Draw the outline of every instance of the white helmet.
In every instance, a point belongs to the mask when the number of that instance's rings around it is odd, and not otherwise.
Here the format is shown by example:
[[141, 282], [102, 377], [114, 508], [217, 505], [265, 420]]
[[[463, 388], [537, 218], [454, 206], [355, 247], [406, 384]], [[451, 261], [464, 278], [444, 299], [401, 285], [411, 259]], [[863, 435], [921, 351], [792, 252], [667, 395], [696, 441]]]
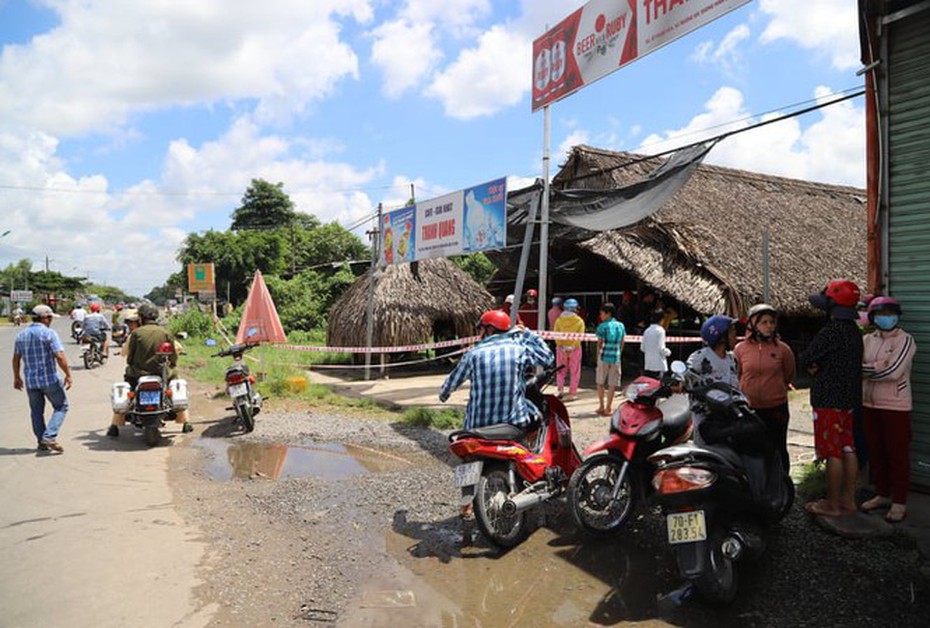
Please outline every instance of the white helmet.
[[512, 294], [508, 294], [510, 295], [507, 295], [504, 302], [508, 304], [513, 304], [515, 299], [514, 295]]

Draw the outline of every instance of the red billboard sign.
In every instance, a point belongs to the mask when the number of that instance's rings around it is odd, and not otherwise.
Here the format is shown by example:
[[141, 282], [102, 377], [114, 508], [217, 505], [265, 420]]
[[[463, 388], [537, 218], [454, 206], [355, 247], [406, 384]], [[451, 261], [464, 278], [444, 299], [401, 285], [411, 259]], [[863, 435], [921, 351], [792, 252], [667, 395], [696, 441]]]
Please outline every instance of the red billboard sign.
[[533, 83], [532, 106], [533, 111], [573, 93], [588, 84], [739, 7], [750, 0], [591, 0], [533, 42]]

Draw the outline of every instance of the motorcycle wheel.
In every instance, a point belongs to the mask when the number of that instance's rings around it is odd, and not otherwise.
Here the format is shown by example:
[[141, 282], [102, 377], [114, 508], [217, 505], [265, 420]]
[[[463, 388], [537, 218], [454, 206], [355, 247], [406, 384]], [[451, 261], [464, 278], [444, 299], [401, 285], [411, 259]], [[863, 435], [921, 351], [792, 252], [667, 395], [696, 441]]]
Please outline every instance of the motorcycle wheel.
[[713, 548], [709, 556], [709, 569], [699, 576], [694, 582], [695, 587], [704, 599], [713, 604], [729, 604], [735, 599], [738, 589], [738, 574], [733, 560], [725, 556], [720, 548], [720, 537], [712, 537]]
[[567, 498], [572, 516], [578, 526], [586, 532], [595, 536], [606, 536], [616, 532], [628, 521], [635, 507], [636, 498], [631, 479], [631, 473], [629, 467], [620, 487], [620, 493], [616, 501], [610, 500], [619, 477], [624, 460], [611, 454], [589, 458], [573, 473], [569, 485]]
[[83, 357], [83, 361], [85, 369], [88, 370], [92, 369], [94, 365], [94, 361], [90, 350], [84, 352]]
[[244, 401], [242, 401], [236, 405], [237, 414], [246, 432], [253, 432], [255, 425], [254, 416], [251, 405]]
[[473, 501], [477, 525], [482, 534], [495, 545], [504, 548], [517, 546], [528, 534], [525, 512], [520, 512], [514, 515], [504, 515], [502, 506], [511, 492], [507, 472], [499, 467], [485, 471], [479, 480], [475, 496]]
[[146, 425], [143, 429], [143, 435], [146, 446], [153, 447], [159, 444], [161, 437], [158, 425]]

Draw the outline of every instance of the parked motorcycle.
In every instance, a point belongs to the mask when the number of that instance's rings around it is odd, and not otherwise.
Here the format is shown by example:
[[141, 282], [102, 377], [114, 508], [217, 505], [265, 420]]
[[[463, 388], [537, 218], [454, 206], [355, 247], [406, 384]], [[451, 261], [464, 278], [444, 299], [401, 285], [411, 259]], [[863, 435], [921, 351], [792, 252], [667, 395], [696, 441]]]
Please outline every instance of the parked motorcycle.
[[234, 344], [211, 357], [219, 357], [232, 356], [234, 361], [232, 365], [226, 369], [225, 378], [227, 393], [233, 401], [233, 408], [236, 412], [237, 419], [242, 425], [246, 432], [253, 432], [255, 425], [255, 416], [261, 411], [262, 396], [254, 387], [255, 379], [250, 373], [248, 366], [243, 362], [243, 355], [248, 351], [258, 346], [259, 343], [247, 343], [241, 344]]
[[691, 582], [704, 598], [715, 603], [730, 603], [738, 592], [737, 562], [758, 557], [764, 551], [766, 531], [789, 512], [794, 500], [794, 485], [770, 439], [764, 424], [739, 390], [724, 383], [710, 381], [678, 361], [672, 366], [704, 417], [700, 429], [707, 446], [679, 445], [657, 451], [648, 460], [656, 466], [652, 483], [666, 517], [667, 540], [674, 553], [681, 575]]
[[71, 325], [71, 336], [75, 342], [75, 343], [80, 344], [83, 336], [83, 331], [84, 327], [83, 322], [78, 320], [74, 320]]
[[85, 369], [89, 370], [104, 363], [106, 359], [103, 349], [103, 343], [97, 338], [90, 336], [82, 336], [81, 339], [83, 346], [82, 358]]
[[124, 323], [113, 325], [111, 336], [113, 341], [118, 347], [122, 347], [128, 338], [129, 336], [129, 327]]
[[157, 354], [161, 367], [161, 375], [144, 375], [139, 378], [134, 390], [126, 382], [118, 382], [113, 385], [112, 401], [113, 411], [126, 415], [126, 420], [142, 431], [145, 443], [150, 447], [158, 444], [161, 439], [160, 429], [166, 421], [173, 421], [177, 412], [187, 409], [189, 403], [186, 380], [176, 378], [168, 382], [168, 361], [174, 350], [173, 343], [165, 342], [158, 345]]
[[652, 494], [653, 465], [646, 458], [661, 448], [687, 441], [692, 434], [692, 421], [688, 398], [681, 394], [672, 394], [669, 380], [662, 381], [647, 377], [639, 377], [624, 390], [625, 400], [613, 414], [607, 437], [593, 443], [584, 451], [582, 464], [572, 475], [568, 491], [568, 502], [572, 516], [579, 527], [590, 534], [601, 536], [616, 532], [628, 521], [638, 502]]
[[514, 547], [528, 535], [527, 511], [564, 493], [572, 474], [581, 462], [579, 454], [573, 444], [569, 414], [563, 403], [553, 395], [543, 395], [542, 389], [552, 378], [557, 369], [550, 368], [527, 381], [527, 398], [542, 411], [541, 424], [527, 431], [510, 424], [502, 424], [453, 432], [449, 437], [449, 450], [464, 462], [455, 468], [455, 484], [463, 491], [463, 505], [472, 503], [478, 528], [488, 540], [500, 547]]

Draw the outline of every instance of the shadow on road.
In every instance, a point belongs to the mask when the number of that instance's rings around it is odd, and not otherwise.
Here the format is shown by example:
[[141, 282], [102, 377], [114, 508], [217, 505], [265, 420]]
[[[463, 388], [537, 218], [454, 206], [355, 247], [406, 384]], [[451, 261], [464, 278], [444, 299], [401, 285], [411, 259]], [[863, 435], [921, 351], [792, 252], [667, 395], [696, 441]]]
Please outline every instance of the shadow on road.
[[0, 456], [25, 455], [31, 454], [40, 455], [45, 452], [41, 452], [34, 448], [6, 448], [0, 447]]
[[[141, 431], [130, 425], [121, 426], [119, 438], [111, 438], [106, 435], [106, 428], [85, 432], [75, 438], [86, 448], [93, 451], [132, 451], [150, 449], [144, 442]], [[177, 433], [162, 431], [162, 437], [157, 447], [173, 446], [175, 437], [180, 436], [180, 424], [171, 423], [168, 427], [177, 425]]]

